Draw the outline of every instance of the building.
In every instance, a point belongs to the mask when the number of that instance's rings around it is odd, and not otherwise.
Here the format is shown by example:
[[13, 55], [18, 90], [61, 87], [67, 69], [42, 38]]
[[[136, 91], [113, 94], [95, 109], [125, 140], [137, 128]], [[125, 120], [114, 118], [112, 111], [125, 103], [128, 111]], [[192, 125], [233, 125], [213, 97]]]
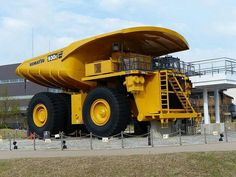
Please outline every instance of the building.
[[[231, 115], [234, 111], [234, 107], [233, 100], [234, 98], [226, 94], [222, 91], [220, 91], [219, 93], [220, 101], [219, 99], [220, 115], [220, 122], [225, 122], [227, 119], [231, 118]], [[192, 104], [197, 112], [201, 112], [204, 117], [204, 109], [203, 94], [202, 92], [194, 91], [193, 89], [193, 92], [191, 96], [191, 100]], [[210, 120], [210, 123], [214, 123], [216, 121], [215, 118], [215, 103], [214, 92], [210, 91], [209, 93], [208, 91], [208, 104]]]
[[230, 97], [223, 94], [223, 91], [229, 89], [236, 88], [236, 59], [225, 57], [217, 58], [196, 61], [189, 63], [193, 69], [193, 75], [189, 77], [193, 84], [194, 92], [197, 92], [200, 96], [200, 100], [203, 100], [203, 123], [201, 127], [203, 133], [203, 129], [208, 133], [212, 133], [216, 131], [219, 132], [225, 132], [224, 122], [230, 121], [230, 117], [235, 116], [230, 109], [231, 108], [236, 107], [229, 103], [233, 100]]

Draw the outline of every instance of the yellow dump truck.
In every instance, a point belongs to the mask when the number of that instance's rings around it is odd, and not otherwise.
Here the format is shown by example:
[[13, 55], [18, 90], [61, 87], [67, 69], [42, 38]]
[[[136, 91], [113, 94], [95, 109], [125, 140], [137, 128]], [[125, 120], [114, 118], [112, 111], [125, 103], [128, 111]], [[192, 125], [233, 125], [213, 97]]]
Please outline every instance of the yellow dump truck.
[[35, 83], [48, 87], [61, 89], [64, 93], [48, 93], [44, 92], [36, 94], [29, 103], [28, 110], [28, 118], [29, 130], [42, 136], [44, 131], [50, 131], [52, 134], [61, 131], [65, 131], [73, 125], [85, 125], [86, 129], [94, 134], [105, 137], [114, 135], [126, 129], [128, 122], [132, 119], [141, 124], [142, 122], [159, 121], [164, 126], [173, 121], [190, 119], [195, 120], [199, 120], [200, 114], [195, 111], [190, 102], [189, 97], [191, 90], [191, 83], [185, 72], [185, 68], [183, 68], [179, 59], [166, 55], [171, 53], [186, 50], [189, 48], [187, 43], [183, 36], [172, 30], [166, 28], [146, 26], [147, 27], [139, 27], [129, 28], [103, 34], [75, 42], [66, 47], [25, 61], [16, 69], [16, 73], [20, 76]]

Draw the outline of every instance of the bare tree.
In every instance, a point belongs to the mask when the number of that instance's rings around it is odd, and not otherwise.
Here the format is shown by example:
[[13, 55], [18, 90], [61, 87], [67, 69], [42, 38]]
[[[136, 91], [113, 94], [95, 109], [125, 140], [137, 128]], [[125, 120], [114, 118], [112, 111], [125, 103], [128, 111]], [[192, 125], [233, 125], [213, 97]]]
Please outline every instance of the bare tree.
[[5, 87], [4, 88], [0, 90], [0, 112], [1, 124], [2, 126], [6, 126], [6, 118], [8, 117], [10, 105], [9, 100], [8, 93], [8, 89], [9, 88]]
[[3, 127], [7, 127], [6, 123], [6, 119], [9, 118], [15, 117], [16, 119], [20, 115], [19, 102], [16, 100], [14, 100], [10, 99], [8, 92], [8, 88], [6, 87], [5, 87], [0, 90], [0, 125]]

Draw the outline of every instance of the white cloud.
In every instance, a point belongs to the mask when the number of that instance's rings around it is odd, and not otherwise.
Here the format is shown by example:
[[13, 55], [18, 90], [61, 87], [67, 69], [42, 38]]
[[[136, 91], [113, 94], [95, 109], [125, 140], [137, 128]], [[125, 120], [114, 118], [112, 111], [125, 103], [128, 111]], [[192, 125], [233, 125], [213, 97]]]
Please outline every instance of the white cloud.
[[4, 64], [16, 62], [21, 62], [23, 59], [31, 57], [31, 31], [34, 27], [34, 40], [35, 56], [49, 51], [49, 42], [50, 40], [52, 50], [63, 47], [73, 41], [94, 35], [122, 28], [143, 25], [151, 25], [167, 27], [181, 33], [189, 41], [191, 50], [176, 54], [185, 59], [200, 59], [223, 56], [234, 57], [236, 58], [236, 54], [233, 49], [236, 44], [234, 40], [236, 28], [235, 22], [236, 14], [236, 10], [233, 6], [233, 1], [230, 3], [224, 3], [219, 0], [194, 0], [192, 1], [184, 0], [180, 2], [172, 1], [148, 0], [90, 0], [92, 1], [80, 0], [76, 1], [70, 0], [26, 0], [16, 1], [12, 0], [6, 1], [0, 0], [1, 5], [0, 18], [0, 64]]
[[[146, 15], [151, 13], [157, 11], [157, 9], [163, 11], [167, 8], [159, 5], [161, 1], [159, 0], [96, 0], [96, 1], [101, 9], [104, 11], [111, 12], [109, 13], [114, 14], [122, 16], [126, 15], [128, 18], [131, 15], [137, 14], [146, 16]], [[136, 16], [131, 16], [134, 18], [136, 18]]]
[[236, 56], [236, 51], [232, 50], [233, 49], [217, 48], [192, 48], [192, 50], [190, 45], [190, 50], [185, 51], [173, 54], [175, 56], [176, 56], [185, 61], [191, 62], [192, 61], [197, 61], [205, 59], [209, 59], [223, 57], [229, 57]]
[[217, 33], [223, 35], [227, 36], [236, 37], [236, 21], [232, 22], [230, 22], [222, 24], [215, 25], [215, 29]]
[[28, 27], [27, 23], [24, 22], [24, 21], [8, 17], [4, 17], [3, 16], [1, 25], [4, 29], [5, 28], [13, 30], [17, 30], [16, 31], [24, 29]]
[[100, 33], [106, 32], [125, 27], [141, 25], [142, 24], [134, 21], [124, 20], [117, 18], [100, 18], [79, 14], [79, 13], [66, 10], [59, 10], [53, 6], [50, 2], [44, 2], [44, 1], [37, 6], [32, 0], [29, 4], [24, 1], [20, 5], [17, 3], [12, 5], [19, 5], [20, 9], [16, 9], [16, 13], [11, 12], [10, 16], [2, 17], [0, 24], [0, 40], [2, 41], [0, 44], [0, 52], [2, 60], [0, 60], [0, 64], [5, 64], [17, 62], [20, 62], [24, 59], [32, 57], [31, 44], [31, 39], [32, 27], [34, 30], [34, 56], [44, 53], [49, 51], [49, 40], [50, 42], [50, 49], [53, 50], [63, 47], [76, 40]]
[[125, 2], [124, 0], [100, 0], [99, 4], [100, 4], [101, 7], [109, 11], [112, 11], [121, 9], [125, 4], [126, 3], [127, 3], [127, 1]]
[[236, 16], [236, 8], [235, 6], [231, 8], [226, 13], [226, 9], [224, 12], [220, 12], [222, 13], [220, 19], [215, 21], [216, 22], [212, 22], [212, 25], [211, 30], [215, 30], [216, 33], [220, 35], [225, 35], [227, 37], [235, 37], [236, 35], [236, 20], [235, 22]]

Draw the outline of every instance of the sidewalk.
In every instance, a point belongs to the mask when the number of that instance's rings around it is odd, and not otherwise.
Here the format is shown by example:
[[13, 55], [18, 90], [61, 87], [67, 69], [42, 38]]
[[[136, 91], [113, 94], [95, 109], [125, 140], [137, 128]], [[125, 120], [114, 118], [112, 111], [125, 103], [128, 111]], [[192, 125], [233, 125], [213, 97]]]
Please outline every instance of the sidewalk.
[[174, 146], [170, 146], [142, 148], [126, 149], [120, 149], [98, 150], [66, 150], [62, 151], [58, 150], [52, 150], [22, 151], [18, 150], [6, 151], [0, 151], [0, 159], [5, 159], [26, 158], [35, 158], [56, 157], [71, 157], [92, 156], [114, 156], [135, 155], [156, 154], [168, 153], [187, 152], [199, 152], [220, 151], [232, 151], [236, 150], [236, 142], [228, 143], [227, 143], [221, 142], [223, 143], [211, 144], [192, 145]]

